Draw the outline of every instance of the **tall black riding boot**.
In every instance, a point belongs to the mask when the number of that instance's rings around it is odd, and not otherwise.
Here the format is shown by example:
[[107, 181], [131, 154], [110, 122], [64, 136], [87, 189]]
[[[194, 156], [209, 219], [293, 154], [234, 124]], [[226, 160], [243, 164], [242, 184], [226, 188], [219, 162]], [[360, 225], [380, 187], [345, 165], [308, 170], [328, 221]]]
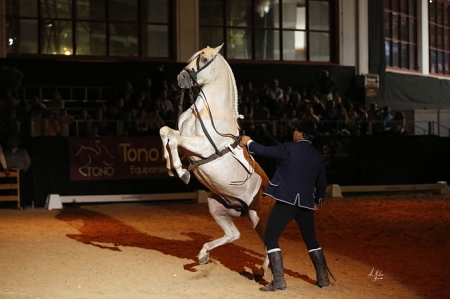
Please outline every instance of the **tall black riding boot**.
[[320, 249], [321, 250], [317, 250], [310, 252], [309, 253], [310, 257], [313, 263], [316, 273], [317, 285], [321, 288], [327, 287], [330, 283], [328, 276], [328, 273], [330, 273], [331, 277], [335, 280], [334, 276], [333, 276], [328, 267], [322, 250]]
[[273, 281], [269, 284], [265, 286], [260, 288], [259, 290], [264, 291], [271, 291], [284, 290], [288, 287], [287, 286], [284, 276], [284, 269], [282, 256], [281, 251], [276, 251], [268, 254], [269, 260], [270, 265], [273, 276]]

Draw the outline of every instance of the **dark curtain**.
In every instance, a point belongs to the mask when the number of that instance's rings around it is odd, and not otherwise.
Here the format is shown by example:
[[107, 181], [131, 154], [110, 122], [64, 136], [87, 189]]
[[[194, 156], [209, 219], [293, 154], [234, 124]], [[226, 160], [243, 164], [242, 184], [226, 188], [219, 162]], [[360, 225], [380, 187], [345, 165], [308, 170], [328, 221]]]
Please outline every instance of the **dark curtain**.
[[368, 0], [368, 6], [369, 30], [368, 34], [369, 42], [369, 74], [378, 74], [380, 79], [379, 98], [383, 100], [386, 64], [385, 45], [384, 22], [384, 1], [374, 0]]

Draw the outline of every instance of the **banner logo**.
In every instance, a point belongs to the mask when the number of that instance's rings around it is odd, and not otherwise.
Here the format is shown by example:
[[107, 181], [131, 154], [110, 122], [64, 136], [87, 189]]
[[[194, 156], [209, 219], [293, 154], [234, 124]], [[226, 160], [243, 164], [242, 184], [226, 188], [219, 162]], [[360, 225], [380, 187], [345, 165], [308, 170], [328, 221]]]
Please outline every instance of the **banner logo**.
[[70, 167], [70, 176], [71, 180], [95, 180], [128, 179], [165, 178], [169, 178], [162, 152], [162, 144], [160, 138], [156, 136], [149, 136], [145, 137], [116, 137], [94, 138], [69, 138]]

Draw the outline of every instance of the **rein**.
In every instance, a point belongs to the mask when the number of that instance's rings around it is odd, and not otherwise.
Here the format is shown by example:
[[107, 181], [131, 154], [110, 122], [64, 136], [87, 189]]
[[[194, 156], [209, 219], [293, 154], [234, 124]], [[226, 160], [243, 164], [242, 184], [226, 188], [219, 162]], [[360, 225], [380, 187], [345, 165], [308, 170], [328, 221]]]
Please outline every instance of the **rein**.
[[[205, 159], [194, 162], [190, 161], [190, 164], [188, 169], [189, 171], [201, 165], [216, 159], [222, 156], [232, 150], [228, 147], [220, 151], [217, 147], [205, 126], [200, 114], [193, 95], [192, 88], [194, 86], [198, 86], [203, 97], [207, 104], [207, 99], [201, 87], [197, 81], [197, 74], [211, 64], [215, 59], [216, 55], [202, 67], [199, 67], [199, 58], [201, 54], [199, 54], [196, 58], [197, 71], [193, 69], [183, 68], [188, 73], [190, 77], [193, 82], [192, 86], [188, 88], [190, 92], [189, 92], [191, 104], [192, 104], [200, 122], [203, 131], [208, 140], [213, 147], [215, 151], [215, 153]], [[233, 138], [234, 142], [231, 146], [233, 149], [237, 147], [241, 138], [240, 136], [235, 136], [231, 134], [223, 134], [218, 132], [215, 126], [213, 118], [209, 105], [206, 105], [208, 112], [210, 116], [212, 125], [217, 134], [224, 137], [228, 137]], [[183, 87], [181, 94], [179, 105], [179, 110], [178, 117], [181, 115], [182, 111], [183, 102], [185, 89]]]

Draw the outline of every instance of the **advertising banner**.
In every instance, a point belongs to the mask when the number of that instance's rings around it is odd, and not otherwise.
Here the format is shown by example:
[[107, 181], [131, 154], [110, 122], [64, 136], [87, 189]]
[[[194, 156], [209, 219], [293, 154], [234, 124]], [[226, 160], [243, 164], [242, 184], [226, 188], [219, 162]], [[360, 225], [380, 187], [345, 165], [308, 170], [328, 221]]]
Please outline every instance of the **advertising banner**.
[[165, 165], [165, 161], [163, 155], [161, 139], [157, 136], [147, 136], [141, 137], [73, 138], [69, 138], [70, 170], [70, 179], [74, 181], [85, 180], [103, 180], [126, 179], [167, 178], [169, 178]]

